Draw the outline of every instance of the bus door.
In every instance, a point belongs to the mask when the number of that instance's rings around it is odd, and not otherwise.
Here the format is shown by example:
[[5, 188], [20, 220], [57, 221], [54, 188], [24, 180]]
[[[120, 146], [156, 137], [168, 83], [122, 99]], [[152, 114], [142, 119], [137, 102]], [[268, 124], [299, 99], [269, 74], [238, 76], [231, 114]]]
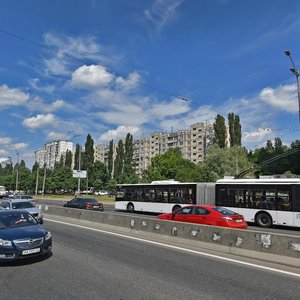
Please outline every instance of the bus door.
[[292, 196], [290, 191], [286, 189], [282, 188], [281, 188], [277, 190], [276, 206], [277, 204], [277, 222], [274, 224], [289, 226], [294, 226], [295, 224], [294, 215], [292, 211]]
[[294, 225], [295, 226], [300, 227], [300, 185], [297, 184], [293, 185], [293, 191], [292, 195], [293, 203], [292, 207], [293, 207]]

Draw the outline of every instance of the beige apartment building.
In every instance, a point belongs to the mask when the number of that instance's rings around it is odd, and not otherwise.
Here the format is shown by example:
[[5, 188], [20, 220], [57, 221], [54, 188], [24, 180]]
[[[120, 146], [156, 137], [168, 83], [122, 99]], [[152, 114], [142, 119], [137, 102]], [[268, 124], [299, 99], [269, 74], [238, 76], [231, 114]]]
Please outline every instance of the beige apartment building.
[[69, 141], [59, 140], [51, 142], [45, 144], [42, 148], [35, 151], [35, 163], [38, 163], [40, 167], [46, 166], [48, 168], [53, 168], [55, 164], [55, 162], [59, 162], [61, 158], [61, 156], [65, 157], [67, 151], [73, 151], [73, 143]]
[[[168, 149], [175, 148], [179, 148], [183, 158], [191, 161], [196, 164], [201, 163], [204, 161], [207, 149], [212, 141], [214, 131], [212, 124], [200, 123], [190, 125], [190, 128], [186, 130], [180, 130], [176, 132], [165, 133], [161, 132], [155, 132], [146, 137], [141, 138], [133, 141], [134, 145], [134, 151], [133, 160], [137, 175], [141, 176], [145, 170], [149, 167], [152, 158], [158, 155], [165, 153]], [[95, 159], [105, 163], [108, 151], [108, 145], [98, 144], [100, 145], [95, 145]], [[116, 145], [114, 145], [114, 158], [116, 151]]]

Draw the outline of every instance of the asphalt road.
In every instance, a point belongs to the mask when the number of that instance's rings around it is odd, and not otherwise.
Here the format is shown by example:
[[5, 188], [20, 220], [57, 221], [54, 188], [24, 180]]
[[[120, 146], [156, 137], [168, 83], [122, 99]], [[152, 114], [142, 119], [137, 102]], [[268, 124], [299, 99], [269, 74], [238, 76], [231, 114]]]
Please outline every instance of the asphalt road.
[[164, 247], [92, 230], [46, 221], [45, 225], [53, 234], [53, 255], [46, 259], [32, 259], [25, 262], [7, 264], [0, 266], [1, 299], [116, 299], [120, 300], [149, 299], [247, 299], [299, 299], [300, 289], [300, 278], [268, 270], [264, 270], [251, 266], [247, 266]]

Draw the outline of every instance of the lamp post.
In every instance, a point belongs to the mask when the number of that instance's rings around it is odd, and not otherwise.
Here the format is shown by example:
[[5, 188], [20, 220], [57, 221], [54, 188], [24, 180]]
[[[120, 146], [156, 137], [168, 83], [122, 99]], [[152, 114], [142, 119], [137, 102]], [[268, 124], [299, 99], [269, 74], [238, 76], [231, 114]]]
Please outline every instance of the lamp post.
[[16, 185], [15, 189], [17, 193], [18, 190], [18, 186], [19, 176], [19, 153], [20, 152], [16, 151], [17, 159], [16, 174]]
[[300, 93], [299, 80], [299, 76], [300, 74], [298, 68], [296, 67], [294, 62], [290, 51], [288, 50], [286, 50], [285, 53], [290, 59], [292, 63], [293, 68], [290, 68], [290, 70], [296, 77], [297, 86], [298, 102], [299, 112], [298, 110], [299, 120], [299, 126], [300, 124]]
[[[80, 174], [81, 168], [81, 146], [82, 145], [78, 144], [79, 145], [78, 162], [78, 170]], [[72, 136], [72, 138], [79, 137], [81, 137], [81, 134], [75, 133], [71, 131], [69, 132], [67, 132], [67, 134], [71, 134]], [[80, 183], [81, 183], [80, 181], [81, 179], [79, 175], [78, 180], [78, 184], [77, 193], [80, 194]]]

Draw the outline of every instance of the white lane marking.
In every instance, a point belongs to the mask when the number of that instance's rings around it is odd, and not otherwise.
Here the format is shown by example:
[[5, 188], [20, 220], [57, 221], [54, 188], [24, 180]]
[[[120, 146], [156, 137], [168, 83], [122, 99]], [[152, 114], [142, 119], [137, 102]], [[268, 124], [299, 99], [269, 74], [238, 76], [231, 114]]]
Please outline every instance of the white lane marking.
[[166, 244], [145, 239], [130, 236], [123, 234], [121, 234], [104, 230], [93, 228], [81, 225], [74, 224], [61, 221], [44, 218], [44, 220], [62, 224], [90, 230], [107, 234], [120, 237], [143, 242], [150, 244], [156, 245], [191, 253], [209, 257], [226, 261], [235, 263], [252, 267], [265, 270], [292, 276], [300, 278], [300, 274], [269, 267], [263, 266], [234, 259], [224, 257], [216, 255], [203, 252], [176, 246]]

